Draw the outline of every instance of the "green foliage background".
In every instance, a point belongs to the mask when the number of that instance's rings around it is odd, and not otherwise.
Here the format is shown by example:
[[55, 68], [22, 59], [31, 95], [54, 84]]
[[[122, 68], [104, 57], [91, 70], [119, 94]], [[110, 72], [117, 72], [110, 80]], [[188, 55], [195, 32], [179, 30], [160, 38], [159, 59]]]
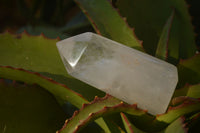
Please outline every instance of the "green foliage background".
[[[200, 119], [200, 56], [198, 46], [200, 46], [200, 2], [196, 0], [100, 0], [2, 0], [0, 2], [0, 107], [0, 132], [5, 133], [10, 133], [41, 132], [52, 133], [57, 131], [62, 133], [81, 132], [93, 132], [122, 133], [126, 132], [131, 133], [157, 132], [170, 133], [175, 132], [179, 133], [199, 131]], [[74, 35], [88, 31], [94, 32], [128, 46], [150, 54], [178, 66], [179, 80], [176, 90], [166, 113], [153, 116], [146, 111], [137, 108], [137, 105], [129, 105], [86, 84], [68, 75], [63, 65], [56, 47], [56, 42]]]

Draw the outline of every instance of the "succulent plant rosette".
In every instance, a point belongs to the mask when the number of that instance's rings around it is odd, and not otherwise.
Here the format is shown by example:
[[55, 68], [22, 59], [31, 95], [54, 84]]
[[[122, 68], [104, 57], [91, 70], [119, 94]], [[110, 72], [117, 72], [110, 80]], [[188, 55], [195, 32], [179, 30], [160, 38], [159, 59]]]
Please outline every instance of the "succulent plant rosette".
[[[100, 133], [104, 132], [109, 133], [150, 133], [154, 132], [165, 133], [175, 133], [196, 132], [200, 131], [200, 56], [195, 39], [194, 29], [188, 9], [188, 4], [183, 0], [156, 0], [152, 1], [146, 0], [74, 0], [74, 5], [79, 7], [82, 11], [81, 15], [86, 17], [77, 21], [77, 16], [80, 16], [80, 12], [72, 15], [73, 16], [64, 27], [51, 29], [38, 27], [37, 31], [43, 31], [43, 33], [38, 35], [29, 27], [22, 28], [15, 33], [7, 31], [0, 34], [0, 133], [21, 133], [25, 132], [50, 133], [62, 133], [91, 132]], [[56, 43], [62, 39], [72, 36], [72, 34], [81, 33], [84, 27], [92, 26], [95, 32], [100, 35], [168, 62], [176, 66], [178, 71], [178, 84], [169, 104], [167, 111], [162, 114], [152, 115], [148, 111], [140, 108], [135, 104], [128, 104], [117, 98], [103, 92], [70, 76], [65, 69], [56, 46]], [[59, 0], [60, 3], [64, 1]]]

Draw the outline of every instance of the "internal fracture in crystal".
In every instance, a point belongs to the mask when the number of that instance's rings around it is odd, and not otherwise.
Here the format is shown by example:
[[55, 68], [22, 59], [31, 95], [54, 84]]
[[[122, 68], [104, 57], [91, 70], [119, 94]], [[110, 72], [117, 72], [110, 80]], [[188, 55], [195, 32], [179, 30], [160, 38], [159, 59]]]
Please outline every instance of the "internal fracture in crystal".
[[178, 82], [177, 69], [176, 67], [166, 62], [134, 49], [93, 33], [84, 33], [79, 35], [63, 40], [57, 43], [58, 49], [66, 69], [70, 75], [90, 85], [95, 87], [128, 103], [131, 104], [137, 103], [140, 108], [147, 110], [152, 114], [160, 114], [165, 112], [167, 108], [176, 86], [177, 82]]

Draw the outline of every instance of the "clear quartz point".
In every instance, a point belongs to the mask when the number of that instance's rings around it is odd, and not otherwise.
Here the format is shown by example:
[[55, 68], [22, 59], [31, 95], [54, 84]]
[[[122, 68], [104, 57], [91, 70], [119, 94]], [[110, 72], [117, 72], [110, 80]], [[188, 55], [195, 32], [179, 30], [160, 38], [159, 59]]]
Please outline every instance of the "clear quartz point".
[[177, 68], [173, 65], [144, 53], [121, 44], [96, 34], [87, 32], [58, 42], [57, 46], [65, 67], [69, 74], [74, 77], [109, 94], [114, 96], [130, 104], [136, 103], [138, 107], [146, 110], [153, 115], [158, 114], [165, 113], [178, 81]]

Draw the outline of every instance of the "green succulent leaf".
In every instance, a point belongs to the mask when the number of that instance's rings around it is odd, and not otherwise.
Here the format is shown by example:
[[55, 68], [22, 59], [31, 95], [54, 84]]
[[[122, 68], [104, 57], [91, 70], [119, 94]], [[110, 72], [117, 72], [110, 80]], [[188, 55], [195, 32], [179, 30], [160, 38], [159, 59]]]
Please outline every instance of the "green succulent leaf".
[[21, 68], [34, 72], [38, 72], [43, 75], [47, 77], [49, 77], [58, 82], [66, 85], [71, 89], [75, 90], [77, 92], [82, 94], [86, 99], [91, 100], [93, 99], [95, 95], [100, 96], [104, 96], [104, 93], [78, 80], [71, 77], [66, 71], [59, 54], [56, 46], [56, 42], [60, 40], [58, 39], [49, 39], [47, 38], [42, 34], [38, 36], [31, 36], [25, 32], [19, 35], [13, 35], [9, 33], [0, 34], [0, 66], [11, 66], [15, 68]]
[[[31, 36], [26, 33], [19, 35], [14, 36], [8, 33], [0, 34], [0, 76], [1, 77], [21, 81], [31, 84], [35, 83], [38, 84], [46, 89], [54, 95], [60, 103], [62, 105], [67, 101], [79, 108], [81, 107], [83, 103], [89, 102], [79, 94], [72, 90], [70, 90], [71, 88], [82, 94], [90, 101], [94, 96], [94, 95], [103, 96], [104, 93], [96, 89], [77, 80], [70, 77], [67, 73], [63, 65], [59, 55], [55, 44], [59, 40], [45, 38], [43, 35], [39, 36]], [[105, 131], [109, 132], [109, 129], [101, 117], [97, 122]], [[11, 67], [5, 67], [9, 65], [13, 66]], [[12, 68], [14, 67], [21, 68], [19, 69]], [[28, 70], [22, 70], [26, 68]], [[63, 84], [67, 84], [67, 87]]]
[[55, 133], [56, 131], [57, 130], [61, 128], [65, 120], [65, 119], [70, 116], [66, 114], [51, 93], [36, 85], [19, 84], [18, 82], [9, 83], [2, 79], [0, 79], [0, 132], [3, 133], [22, 133], [26, 132], [31, 133]]
[[175, 90], [175, 91], [173, 95], [173, 99], [174, 98], [182, 96], [186, 96], [189, 88], [189, 85], [187, 84], [183, 87]]
[[123, 123], [124, 123], [125, 128], [127, 132], [128, 133], [146, 133], [137, 128], [129, 121], [127, 117], [124, 113], [120, 113], [120, 114], [122, 118]]
[[175, 90], [173, 97], [175, 98], [176, 97], [182, 96], [186, 96], [194, 98], [200, 98], [200, 84], [192, 85], [187, 85], [189, 84], [186, 85], [182, 88]]
[[43, 36], [44, 35], [36, 36], [31, 36], [27, 34], [25, 32], [19, 35], [13, 35], [7, 32], [6, 33], [0, 34], [0, 65], [3, 66], [12, 66], [16, 68], [21, 68], [32, 71], [37, 72], [49, 73], [57, 75], [61, 75], [64, 76], [69, 77], [65, 69], [63, 64], [56, 47], [56, 42], [60, 40], [58, 39], [49, 39]]
[[160, 115], [157, 116], [157, 120], [162, 121], [166, 123], [170, 123], [172, 122], [181, 116], [189, 113], [195, 113], [199, 111], [200, 111], [200, 100], [198, 99], [196, 99], [188, 97], [184, 97], [180, 96], [182, 97], [177, 97], [172, 100], [172, 104], [173, 103], [177, 104], [178, 102], [178, 105], [174, 107], [169, 107], [168, 111], [164, 114]]
[[156, 52], [156, 55], [155, 56], [161, 59], [166, 60], [167, 60], [168, 52], [168, 48], [169, 36], [171, 28], [172, 23], [173, 21], [174, 15], [174, 11], [173, 9], [172, 13], [168, 19], [162, 31], [158, 44]]
[[[2, 77], [8, 79], [16, 80], [18, 81], [22, 81], [29, 84], [37, 84], [44, 88], [54, 95], [57, 100], [61, 105], [65, 104], [65, 102], [69, 102], [75, 106], [79, 108], [85, 103], [88, 103], [88, 101], [79, 94], [68, 88], [63, 84], [61, 84], [55, 81], [50, 78], [45, 77], [38, 73], [34, 72], [30, 72], [26, 70], [13, 68], [12, 67], [4, 66], [0, 66], [0, 77]], [[110, 131], [106, 124], [102, 118], [99, 118], [96, 122], [99, 126], [107, 132], [109, 133]]]
[[53, 27], [47, 26], [40, 26], [34, 27], [30, 25], [26, 25], [28, 26], [23, 27], [16, 32], [19, 33], [23, 33], [25, 31], [30, 34], [33, 35], [39, 35], [43, 34], [47, 37], [49, 38], [56, 39], [58, 36], [60, 39], [64, 39], [70, 37], [62, 33], [57, 29]]
[[119, 125], [115, 120], [114, 121], [112, 115], [111, 118], [112, 119], [106, 118], [109, 117], [109, 116], [111, 115], [107, 116], [103, 117], [104, 120], [108, 126], [111, 132], [112, 133], [126, 133]]
[[189, 87], [189, 89], [187, 93], [187, 96], [195, 98], [200, 98], [200, 84], [196, 84], [198, 85], [193, 85]]
[[198, 84], [200, 80], [200, 54], [196, 54], [196, 55], [190, 58], [185, 60], [181, 60], [177, 67], [178, 67], [179, 80], [178, 84], [178, 88], [184, 87], [183, 86], [187, 83], [192, 85], [193, 84]]
[[137, 109], [136, 105], [131, 105], [125, 104], [119, 100], [109, 95], [107, 95], [103, 98], [101, 98], [95, 97], [94, 101], [88, 104], [84, 104], [80, 111], [75, 112], [73, 116], [70, 119], [66, 120], [66, 122], [63, 127], [58, 133], [69, 133], [78, 132], [90, 122], [96, 119], [101, 116], [103, 116], [107, 114], [120, 112], [123, 111], [129, 112], [130, 114], [134, 114], [139, 116], [145, 114], [146, 114], [146, 112], [139, 109]]
[[179, 118], [173, 122], [162, 132], [160, 133], [187, 133], [187, 128], [185, 127], [184, 118], [185, 117], [181, 117]]
[[193, 115], [188, 122], [187, 127], [189, 128], [189, 132], [192, 133], [200, 130], [200, 113], [197, 113]]
[[130, 26], [135, 28], [136, 35], [143, 40], [144, 49], [150, 54], [154, 55], [156, 50], [156, 46], [162, 33], [163, 27], [171, 13], [172, 8], [175, 8], [175, 13], [168, 44], [169, 52], [168, 51], [169, 58], [169, 62], [176, 63], [179, 58], [186, 58], [190, 57], [194, 55], [197, 49], [195, 43], [193, 28], [191, 23], [191, 19], [188, 12], [186, 2], [183, 0], [141, 0], [117, 0], [116, 5], [122, 15], [127, 18], [127, 22], [128, 22]]
[[193, 113], [200, 111], [200, 101], [197, 99], [195, 99], [187, 97], [183, 99], [179, 105], [173, 107], [169, 107], [167, 113], [155, 116], [153, 116], [149, 114], [145, 111], [140, 109], [138, 109], [136, 105], [132, 105], [126, 104], [115, 98], [108, 95], [103, 98], [97, 98], [92, 102], [88, 104], [83, 105], [83, 106], [80, 110], [80, 111], [75, 112], [73, 116], [69, 119], [66, 122], [63, 127], [60, 131], [57, 132], [62, 133], [78, 132], [79, 131], [89, 123], [98, 118], [106, 115], [115, 113], [124, 112], [130, 115], [128, 116], [133, 120], [136, 127], [141, 130], [141, 129], [146, 132], [157, 132], [165, 129], [168, 125], [181, 116], [186, 114]]
[[126, 22], [119, 14], [116, 9], [113, 8], [111, 4], [108, 0], [74, 0], [80, 7], [82, 10], [86, 15], [93, 26], [97, 33], [109, 38], [118, 42], [137, 49], [142, 50], [143, 50], [141, 43], [136, 37], [133, 32], [133, 29], [130, 28]]
[[21, 69], [17, 69], [12, 67], [5, 66], [0, 66], [0, 77], [2, 77], [8, 79], [20, 81], [24, 82], [28, 84], [37, 84], [44, 88], [54, 95], [60, 103], [61, 105], [68, 101], [74, 105], [79, 108], [81, 107], [83, 103], [87, 103], [88, 101], [85, 99], [79, 94], [70, 89], [66, 86], [55, 81], [50, 78], [45, 77], [38, 73], [34, 72], [30, 72], [26, 70], [19, 68]]

